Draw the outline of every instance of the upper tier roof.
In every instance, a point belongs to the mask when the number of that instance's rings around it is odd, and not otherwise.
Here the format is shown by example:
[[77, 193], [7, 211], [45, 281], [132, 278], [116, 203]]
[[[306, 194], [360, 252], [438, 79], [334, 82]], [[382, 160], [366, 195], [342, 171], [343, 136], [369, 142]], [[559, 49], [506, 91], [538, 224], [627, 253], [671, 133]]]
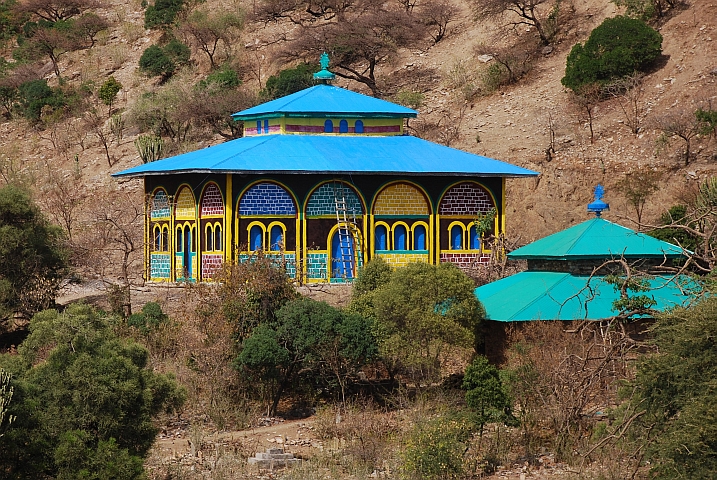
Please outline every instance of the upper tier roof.
[[264, 174], [297, 173], [436, 175], [499, 177], [522, 177], [539, 175], [533, 171], [497, 160], [440, 145], [413, 136], [289, 135], [271, 134], [246, 137], [128, 169], [113, 175], [125, 177], [185, 173], [213, 173]]
[[382, 118], [414, 118], [418, 115], [415, 110], [383, 100], [354, 92], [342, 88], [324, 84], [320, 84], [281, 98], [267, 102], [231, 115], [236, 120], [246, 121], [261, 118], [290, 117], [312, 117], [316, 118], [335, 117]]
[[679, 247], [600, 218], [594, 218], [524, 246], [508, 254], [508, 259], [538, 259], [561, 260], [624, 258], [679, 258], [684, 256], [683, 250]]

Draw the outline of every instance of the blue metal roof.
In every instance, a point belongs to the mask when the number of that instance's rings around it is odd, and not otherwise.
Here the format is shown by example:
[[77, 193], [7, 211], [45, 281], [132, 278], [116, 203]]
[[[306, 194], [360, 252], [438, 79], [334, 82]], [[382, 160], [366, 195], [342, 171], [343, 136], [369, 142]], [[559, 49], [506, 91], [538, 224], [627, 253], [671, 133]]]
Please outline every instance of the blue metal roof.
[[536, 172], [497, 160], [447, 147], [411, 136], [291, 135], [276, 134], [246, 137], [128, 169], [114, 174], [113, 176], [140, 176], [185, 173], [237, 173], [268, 174], [291, 173], [372, 174], [434, 175], [498, 177], [514, 177], [537, 176]]
[[509, 259], [545, 259], [562, 260], [624, 258], [680, 258], [684, 256], [683, 250], [679, 247], [638, 232], [601, 218], [593, 218], [517, 249], [507, 255]]
[[[546, 320], [595, 320], [611, 318], [619, 313], [613, 309], [613, 302], [619, 299], [619, 292], [601, 276], [580, 276], [559, 272], [525, 271], [482, 286], [475, 289], [475, 294], [486, 309], [486, 319], [503, 322]], [[678, 306], [686, 306], [696, 299], [696, 292], [682, 289], [686, 286], [694, 289], [695, 285], [688, 277], [677, 277], [657, 276], [648, 278], [650, 290], [643, 293], [657, 302], [653, 308], [662, 311]]]
[[267, 102], [233, 114], [233, 119], [245, 121], [259, 118], [282, 117], [319, 117], [342, 116], [369, 118], [413, 118], [418, 115], [415, 110], [383, 100], [354, 92], [342, 88], [324, 84], [320, 84], [281, 98]]

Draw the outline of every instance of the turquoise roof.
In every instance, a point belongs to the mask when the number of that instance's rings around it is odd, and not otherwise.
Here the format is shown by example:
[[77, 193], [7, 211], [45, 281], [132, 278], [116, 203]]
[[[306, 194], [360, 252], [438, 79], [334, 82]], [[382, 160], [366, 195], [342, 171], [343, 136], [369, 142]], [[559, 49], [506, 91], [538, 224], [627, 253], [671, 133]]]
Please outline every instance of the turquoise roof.
[[139, 176], [184, 173], [247, 173], [260, 174], [297, 173], [367, 174], [435, 175], [498, 177], [522, 177], [539, 175], [536, 172], [500, 161], [440, 145], [412, 136], [301, 135], [272, 134], [244, 137], [199, 150], [131, 168], [114, 174], [114, 176]]
[[312, 117], [316, 118], [335, 117], [386, 118], [413, 118], [417, 116], [417, 111], [387, 101], [357, 93], [346, 89], [330, 85], [320, 84], [280, 98], [239, 112], [232, 115], [235, 120], [247, 121], [262, 118], [289, 117]]
[[681, 248], [600, 218], [594, 218], [519, 248], [508, 254], [508, 259], [547, 259], [562, 260], [623, 258], [679, 258], [684, 256]]
[[[607, 283], [603, 277], [578, 276], [560, 272], [525, 271], [482, 286], [475, 289], [475, 294], [485, 308], [489, 320], [504, 322], [514, 322], [540, 320], [598, 320], [614, 317], [619, 313], [612, 308], [612, 303], [620, 297], [613, 285]], [[658, 302], [653, 308], [662, 311], [678, 306], [686, 306], [696, 297], [681, 289], [677, 282], [692, 285], [686, 277], [679, 278], [658, 276], [649, 278], [650, 290], [643, 293]]]

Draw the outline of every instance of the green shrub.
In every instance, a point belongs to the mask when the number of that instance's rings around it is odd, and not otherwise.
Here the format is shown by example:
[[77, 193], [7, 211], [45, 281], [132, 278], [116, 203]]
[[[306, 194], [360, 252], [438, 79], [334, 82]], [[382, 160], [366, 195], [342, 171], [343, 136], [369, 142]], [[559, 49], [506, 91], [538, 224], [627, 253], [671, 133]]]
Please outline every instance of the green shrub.
[[141, 71], [149, 76], [161, 76], [164, 78], [169, 78], [174, 72], [176, 68], [176, 65], [163, 49], [157, 45], [152, 45], [145, 50], [141, 56], [139, 62], [139, 66]]
[[179, 11], [183, 8], [184, 0], [156, 0], [155, 4], [148, 7], [145, 12], [145, 19], [144, 26], [149, 29], [156, 28], [164, 28], [173, 24]]
[[662, 36], [655, 30], [640, 20], [619, 16], [607, 19], [599, 26], [593, 30], [584, 45], [579, 43], [574, 46], [567, 58], [565, 75], [560, 82], [577, 93], [583, 86], [595, 83], [603, 85], [636, 72], [643, 72], [650, 68], [661, 55]]
[[163, 48], [163, 50], [168, 57], [178, 66], [185, 65], [189, 62], [191, 54], [190, 48], [176, 39], [171, 39]]
[[308, 63], [303, 63], [293, 68], [285, 69], [281, 71], [276, 75], [272, 75], [267, 81], [265, 87], [260, 93], [260, 97], [265, 100], [270, 100], [282, 97], [312, 86], [314, 84], [313, 77], [313, 73], [318, 70], [312, 65]]
[[168, 321], [169, 317], [165, 314], [163, 312], [160, 305], [155, 302], [149, 302], [143, 306], [141, 313], [130, 315], [127, 320], [128, 325], [137, 328], [141, 333], [145, 335], [152, 331], [157, 330], [160, 326]]
[[38, 121], [43, 107], [47, 105], [54, 108], [58, 108], [66, 105], [66, 100], [61, 89], [54, 89], [49, 87], [45, 79], [27, 81], [19, 86], [19, 91], [20, 107], [25, 118], [31, 121]]
[[467, 448], [467, 444], [474, 429], [475, 424], [465, 415], [456, 414], [454, 415], [435, 418], [423, 423], [417, 424], [407, 441], [402, 453], [401, 477], [405, 479], [440, 479], [459, 478], [464, 472], [464, 460], [463, 455]]
[[213, 87], [220, 89], [228, 89], [235, 88], [242, 84], [237, 72], [228, 65], [224, 65], [219, 69], [209, 74], [206, 79], [202, 80], [197, 84], [197, 88], [204, 90]]

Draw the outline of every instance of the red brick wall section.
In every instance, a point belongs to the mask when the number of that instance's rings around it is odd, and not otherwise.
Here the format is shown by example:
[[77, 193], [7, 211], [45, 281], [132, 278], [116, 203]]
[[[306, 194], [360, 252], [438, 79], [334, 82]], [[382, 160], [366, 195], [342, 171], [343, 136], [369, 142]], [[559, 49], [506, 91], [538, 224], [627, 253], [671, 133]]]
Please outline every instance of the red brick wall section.
[[206, 280], [211, 278], [216, 273], [221, 270], [223, 262], [223, 255], [219, 254], [202, 254], [202, 278]]
[[471, 215], [488, 211], [495, 206], [489, 193], [480, 186], [474, 183], [467, 182], [463, 182], [452, 187], [446, 192], [439, 206], [439, 214], [444, 215]]
[[220, 191], [216, 184], [213, 183], [208, 185], [202, 197], [201, 210], [201, 216], [212, 215], [224, 215], [224, 207]]

